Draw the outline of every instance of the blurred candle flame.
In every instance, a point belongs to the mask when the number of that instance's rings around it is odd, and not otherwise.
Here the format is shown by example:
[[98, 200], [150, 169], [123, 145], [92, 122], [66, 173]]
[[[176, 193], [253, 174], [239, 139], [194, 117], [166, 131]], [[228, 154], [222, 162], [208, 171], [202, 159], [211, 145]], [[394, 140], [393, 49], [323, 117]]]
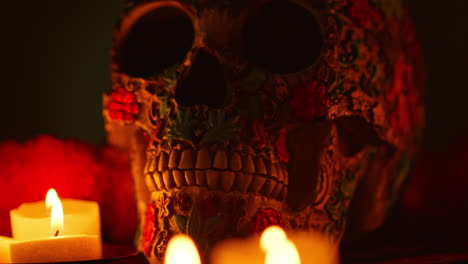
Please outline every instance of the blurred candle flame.
[[299, 254], [297, 249], [293, 242], [288, 239], [283, 229], [277, 226], [271, 226], [266, 229], [262, 234], [260, 241], [260, 245], [262, 249], [265, 253], [265, 264], [282, 264], [286, 263], [291, 264], [299, 264], [301, 263]]
[[170, 240], [166, 251], [164, 264], [201, 264], [200, 257], [196, 246], [192, 240], [187, 236], [179, 234], [175, 236]]
[[50, 210], [51, 216], [50, 228], [52, 235], [52, 236], [56, 236], [60, 234], [63, 234], [64, 226], [64, 217], [62, 204], [59, 198], [55, 189], [51, 188], [47, 193], [46, 198], [46, 207]]

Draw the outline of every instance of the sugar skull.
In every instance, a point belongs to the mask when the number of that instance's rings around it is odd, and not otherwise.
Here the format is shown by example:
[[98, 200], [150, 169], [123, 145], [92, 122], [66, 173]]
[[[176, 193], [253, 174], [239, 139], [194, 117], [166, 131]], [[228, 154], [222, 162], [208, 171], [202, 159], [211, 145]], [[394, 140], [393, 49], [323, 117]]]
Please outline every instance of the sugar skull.
[[112, 90], [103, 96], [104, 116], [109, 143], [125, 148], [130, 152], [140, 223], [139, 247], [154, 264], [162, 262], [168, 241], [174, 234], [183, 233], [191, 236], [204, 257], [216, 242], [229, 237], [240, 237], [262, 232], [268, 225], [281, 225], [287, 230], [309, 230], [320, 231], [338, 243], [345, 232], [351, 236], [374, 230], [381, 225], [389, 208], [402, 190], [417, 149], [423, 125], [423, 81], [420, 52], [408, 13], [400, 1], [368, 0], [136, 0], [129, 2], [114, 30], [112, 52]]

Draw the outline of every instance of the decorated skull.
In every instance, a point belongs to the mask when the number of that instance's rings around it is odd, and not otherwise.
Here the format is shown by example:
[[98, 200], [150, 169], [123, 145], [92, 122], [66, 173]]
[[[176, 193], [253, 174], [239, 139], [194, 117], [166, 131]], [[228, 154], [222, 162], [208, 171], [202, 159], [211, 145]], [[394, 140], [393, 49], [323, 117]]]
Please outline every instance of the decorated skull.
[[205, 257], [214, 243], [229, 237], [247, 236], [261, 231], [269, 225], [281, 225], [287, 230], [313, 230], [322, 232], [338, 243], [345, 231], [351, 236], [374, 230], [381, 225], [388, 210], [404, 185], [420, 139], [423, 123], [422, 87], [424, 80], [419, 48], [407, 11], [399, 0], [181, 0], [138, 1], [130, 1], [115, 29], [112, 50], [112, 91], [104, 96], [104, 115], [109, 143], [128, 149], [131, 157], [140, 222], [139, 247], [153, 263], [161, 262], [169, 239], [176, 233], [191, 235]]

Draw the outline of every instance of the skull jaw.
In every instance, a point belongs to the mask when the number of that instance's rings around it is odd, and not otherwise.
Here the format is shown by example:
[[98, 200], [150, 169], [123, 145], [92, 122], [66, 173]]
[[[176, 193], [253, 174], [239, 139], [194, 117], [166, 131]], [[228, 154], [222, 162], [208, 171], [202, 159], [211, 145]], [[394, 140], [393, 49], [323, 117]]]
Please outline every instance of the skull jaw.
[[[140, 250], [146, 252], [148, 257], [156, 262], [161, 261], [168, 242], [166, 238], [178, 233], [184, 233], [189, 235], [195, 240], [203, 256], [207, 256], [210, 247], [219, 241], [231, 237], [248, 236], [255, 229], [252, 225], [252, 220], [256, 217], [258, 209], [269, 208], [276, 212], [282, 212], [286, 207], [285, 200], [287, 196], [287, 170], [286, 165], [280, 162], [267, 150], [255, 150], [247, 143], [241, 143], [237, 140], [232, 139], [224, 142], [197, 144], [179, 141], [170, 142], [164, 139], [150, 142], [146, 152], [146, 163], [135, 161], [133, 165], [141, 168], [141, 174], [133, 174], [139, 178], [140, 184], [144, 178], [145, 191], [151, 195], [146, 203], [154, 207], [158, 213], [154, 219], [146, 219], [145, 223], [141, 226], [142, 230], [147, 230], [148, 226], [154, 226], [155, 234], [148, 236], [140, 236]], [[278, 221], [283, 222], [280, 213]], [[145, 215], [144, 211], [140, 211], [140, 215]]]
[[[258, 227], [266, 218], [259, 219], [256, 224], [254, 220], [258, 215], [258, 208], [267, 208], [278, 212], [282, 211], [288, 206], [283, 202], [252, 193], [248, 194], [236, 191], [226, 192], [219, 190], [210, 190], [205, 187], [192, 186], [170, 191], [156, 191], [152, 193], [150, 204], [154, 205], [157, 212], [154, 222], [146, 223], [150, 225], [155, 224], [154, 236], [149, 238], [149, 242], [145, 236], [140, 237], [139, 250], [149, 253], [148, 257], [162, 263], [168, 240], [160, 239], [161, 235], [171, 236], [180, 233], [190, 235], [197, 245], [202, 257], [207, 257], [212, 246], [222, 240], [234, 237], [245, 237], [259, 232]], [[277, 218], [278, 225], [283, 219]], [[149, 249], [144, 247], [150, 242]]]
[[[148, 257], [156, 262], [161, 261], [168, 241], [161, 236], [168, 237], [178, 233], [184, 233], [195, 237], [196, 242], [208, 253], [211, 244], [230, 237], [245, 237], [258, 231], [259, 222], [268, 225], [281, 223], [286, 230], [295, 230], [318, 231], [327, 235], [338, 245], [345, 231], [347, 213], [359, 182], [369, 174], [374, 174], [379, 164], [373, 169], [368, 165], [375, 161], [371, 154], [376, 151], [374, 146], [368, 145], [349, 156], [341, 154], [337, 127], [334, 122], [319, 122], [314, 126], [303, 128], [303, 132], [309, 134], [312, 130], [316, 135], [315, 140], [323, 144], [313, 149], [315, 155], [308, 155], [317, 160], [317, 177], [313, 182], [314, 191], [304, 192], [311, 198], [301, 207], [296, 207], [288, 201], [288, 186], [284, 184], [292, 181], [286, 170], [282, 171], [283, 182], [268, 175], [245, 172], [246, 168], [236, 171], [230, 171], [232, 161], [227, 162], [227, 169], [213, 168], [222, 163], [216, 158], [221, 145], [226, 157], [233, 158], [232, 150], [240, 150], [227, 144], [206, 147], [210, 162], [205, 162], [206, 167], [197, 168], [196, 149], [184, 149], [180, 146], [172, 147], [160, 147], [157, 154], [150, 151], [146, 159], [141, 160], [142, 173], [136, 175], [146, 190], [140, 190], [150, 194], [148, 199], [141, 203], [144, 198], [140, 196], [140, 204], [146, 207], [148, 203], [154, 206], [158, 212], [155, 220], [148, 221], [141, 226], [142, 230], [147, 229], [147, 225], [155, 225], [155, 233], [150, 240], [150, 249]], [[191, 151], [194, 156], [192, 162], [192, 169], [183, 166], [184, 151]], [[257, 216], [266, 209], [278, 212], [272, 219], [268, 216]], [[188, 223], [196, 223], [197, 216], [202, 223], [207, 223], [211, 226], [193, 226], [188, 230]], [[146, 236], [141, 236], [139, 248], [143, 251], [149, 251], [143, 247], [148, 243]], [[181, 196], [191, 201], [189, 205], [181, 205]], [[378, 227], [381, 223], [366, 226], [370, 230]], [[208, 241], [200, 238], [201, 233], [210, 237]], [[378, 211], [378, 215], [385, 217], [385, 211]], [[230, 215], [234, 207], [237, 211], [237, 215]], [[384, 197], [379, 197], [378, 201], [385, 201], [388, 194]], [[140, 211], [140, 217], [145, 214], [146, 209]], [[243, 153], [243, 159], [252, 154]], [[290, 134], [295, 137], [302, 132]], [[386, 185], [390, 180], [380, 183]], [[222, 218], [228, 214], [229, 219]], [[205, 152], [199, 148], [197, 152]], [[290, 168], [289, 173], [295, 169]], [[395, 164], [389, 164], [390, 168]], [[173, 150], [177, 153], [172, 155]]]

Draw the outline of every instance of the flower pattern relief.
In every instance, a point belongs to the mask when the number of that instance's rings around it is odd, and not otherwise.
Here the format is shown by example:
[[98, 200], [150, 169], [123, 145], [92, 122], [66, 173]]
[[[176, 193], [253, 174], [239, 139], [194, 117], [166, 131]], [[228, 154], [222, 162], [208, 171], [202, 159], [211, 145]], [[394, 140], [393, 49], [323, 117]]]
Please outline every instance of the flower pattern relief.
[[169, 216], [169, 209], [168, 207], [171, 201], [169, 197], [168, 199], [166, 194], [162, 194], [159, 199], [156, 200], [156, 206], [158, 209], [158, 217], [165, 217]]
[[372, 7], [369, 2], [369, 0], [351, 0], [351, 6], [349, 7], [349, 11], [350, 17], [356, 21], [361, 27], [370, 27], [370, 26], [378, 24], [382, 19], [380, 13], [373, 8]]
[[108, 105], [109, 114], [110, 120], [118, 120], [130, 122], [135, 120], [136, 116], [139, 112], [140, 108], [136, 100], [135, 95], [131, 92], [126, 91], [124, 88], [119, 88], [111, 92], [110, 99], [111, 100]]
[[276, 225], [277, 226], [284, 228], [284, 222], [282, 216], [279, 212], [272, 208], [265, 208], [263, 209], [259, 209], [254, 218], [253, 223], [250, 234], [261, 234], [267, 227]]

